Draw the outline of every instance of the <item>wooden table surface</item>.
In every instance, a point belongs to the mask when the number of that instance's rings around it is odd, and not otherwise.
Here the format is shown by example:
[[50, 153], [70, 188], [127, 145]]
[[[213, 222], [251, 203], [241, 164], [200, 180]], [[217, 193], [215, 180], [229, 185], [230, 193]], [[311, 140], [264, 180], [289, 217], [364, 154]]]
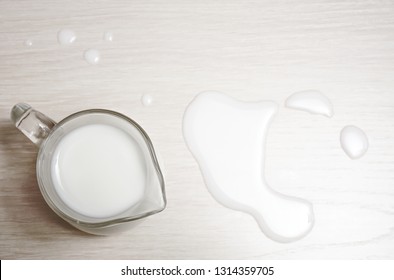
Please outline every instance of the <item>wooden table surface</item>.
[[[389, 0], [359, 1], [353, 0], [247, 1], [211, 0], [63, 1], [42, 0], [32, 1], [0, 0], [0, 259], [390, 259], [394, 258], [394, 110], [394, 2]], [[26, 102], [58, 121], [76, 111], [91, 108], [105, 108], [122, 112], [139, 122], [149, 134], [162, 158], [165, 173], [168, 206], [165, 211], [149, 218], [133, 230], [115, 236], [99, 237], [85, 234], [73, 228], [52, 213], [40, 194], [35, 177], [35, 159], [38, 151], [9, 121], [10, 108], [17, 102]], [[181, 127], [184, 109], [195, 95], [206, 90], [220, 91], [242, 100], [272, 100], [281, 105], [267, 139], [266, 177], [273, 189], [307, 199], [314, 204], [316, 223], [311, 233], [302, 240], [287, 244], [275, 243], [262, 234], [252, 217], [223, 207], [212, 198], [205, 187], [197, 164], [184, 143]], [[284, 108], [283, 102], [293, 92], [306, 89], [319, 89], [331, 99], [336, 113], [332, 119]], [[349, 123], [363, 128], [369, 137], [370, 149], [361, 160], [351, 161], [339, 146], [339, 131]], [[70, 47], [57, 44], [57, 31], [68, 27], [76, 32], [77, 40]], [[101, 62], [93, 67], [83, 60], [83, 51], [96, 47], [101, 53]], [[144, 107], [140, 100], [142, 94], [151, 94], [155, 101], [150, 107]], [[102, 35], [108, 30], [114, 33], [114, 42], [105, 42]], [[32, 46], [25, 46], [25, 40], [32, 40]]]

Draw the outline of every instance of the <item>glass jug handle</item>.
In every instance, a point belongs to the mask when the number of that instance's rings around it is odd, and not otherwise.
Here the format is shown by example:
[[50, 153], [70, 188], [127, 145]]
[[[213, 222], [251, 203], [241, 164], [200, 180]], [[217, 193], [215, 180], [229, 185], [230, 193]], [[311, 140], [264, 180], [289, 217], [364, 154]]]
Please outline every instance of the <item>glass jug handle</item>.
[[18, 129], [26, 136], [37, 146], [39, 147], [49, 134], [51, 130], [56, 124], [56, 122], [40, 112], [33, 109], [30, 105], [23, 103], [19, 103], [14, 105], [11, 111], [11, 120]]

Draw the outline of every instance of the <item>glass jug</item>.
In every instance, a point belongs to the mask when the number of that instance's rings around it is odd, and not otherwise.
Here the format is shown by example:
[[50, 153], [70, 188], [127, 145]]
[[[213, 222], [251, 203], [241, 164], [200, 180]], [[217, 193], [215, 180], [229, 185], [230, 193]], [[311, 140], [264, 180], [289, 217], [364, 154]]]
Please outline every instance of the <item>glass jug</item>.
[[57, 123], [43, 114], [35, 110], [27, 104], [19, 103], [12, 108], [11, 119], [17, 128], [27, 136], [39, 149], [36, 165], [36, 172], [39, 188], [46, 202], [56, 214], [75, 227], [83, 231], [93, 234], [104, 235], [128, 229], [133, 226], [144, 218], [164, 210], [166, 203], [164, 179], [150, 138], [140, 125], [131, 119], [117, 112], [101, 109], [94, 109], [77, 112]]

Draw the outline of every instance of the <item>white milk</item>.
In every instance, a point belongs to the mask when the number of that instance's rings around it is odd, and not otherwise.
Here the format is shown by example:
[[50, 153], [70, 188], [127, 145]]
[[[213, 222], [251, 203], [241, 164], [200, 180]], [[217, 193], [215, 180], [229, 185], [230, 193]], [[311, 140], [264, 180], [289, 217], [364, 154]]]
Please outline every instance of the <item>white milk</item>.
[[141, 103], [146, 107], [152, 105], [152, 104], [154, 100], [153, 96], [149, 94], [146, 94], [142, 95], [141, 99]]
[[331, 118], [334, 114], [333, 106], [330, 100], [324, 95], [320, 91], [314, 90], [307, 90], [303, 91], [297, 92], [288, 97], [285, 103], [286, 107], [298, 110], [302, 110], [308, 112], [312, 114], [319, 114]]
[[62, 29], [58, 31], [57, 37], [59, 44], [64, 45], [70, 45], [75, 42], [76, 38], [76, 35], [74, 31], [69, 29]]
[[25, 42], [25, 46], [29, 47], [33, 46], [33, 41], [29, 39], [27, 40], [25, 40], [24, 44]]
[[121, 213], [137, 203], [143, 198], [146, 181], [146, 167], [142, 152], [136, 141], [129, 135], [120, 129], [109, 125], [99, 124], [93, 124], [80, 127], [72, 131], [63, 138], [56, 148], [52, 160], [52, 166], [51, 175], [56, 191], [64, 202], [73, 210], [89, 217], [98, 218], [110, 217]]
[[359, 128], [355, 126], [350, 125], [343, 128], [340, 134], [340, 140], [341, 146], [345, 153], [352, 159], [358, 159], [362, 157], [368, 150], [369, 144], [368, 138], [364, 131]]
[[103, 37], [104, 41], [108, 42], [112, 42], [113, 40], [113, 33], [109, 31], [105, 32], [104, 31]]
[[270, 123], [277, 111], [277, 105], [271, 101], [255, 102], [240, 102], [223, 94], [212, 92], [207, 92], [198, 95], [191, 103], [186, 110], [183, 121], [183, 129], [184, 137], [189, 148], [198, 162], [207, 187], [214, 198], [224, 206], [251, 214], [255, 218], [263, 232], [269, 237], [280, 242], [287, 242], [296, 240], [306, 235], [312, 229], [314, 218], [312, 206], [308, 201], [278, 193], [270, 188], [265, 178], [264, 171], [265, 152], [264, 147]]
[[100, 57], [100, 52], [96, 49], [89, 49], [84, 52], [84, 57], [85, 61], [89, 63], [90, 64], [94, 65], [99, 63], [101, 56]]

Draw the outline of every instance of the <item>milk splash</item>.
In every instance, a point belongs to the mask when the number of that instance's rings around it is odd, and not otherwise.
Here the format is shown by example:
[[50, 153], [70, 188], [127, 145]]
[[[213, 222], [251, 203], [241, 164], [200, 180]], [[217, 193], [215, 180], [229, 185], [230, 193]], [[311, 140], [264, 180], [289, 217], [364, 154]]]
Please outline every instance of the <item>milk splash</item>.
[[330, 100], [324, 95], [320, 91], [314, 90], [307, 90], [303, 91], [297, 92], [293, 94], [287, 99], [285, 103], [286, 107], [298, 110], [302, 110], [308, 112], [312, 114], [318, 114], [323, 115], [330, 118], [332, 117], [334, 113], [333, 106]]
[[214, 198], [220, 203], [229, 208], [245, 212], [253, 216], [266, 236], [276, 241], [283, 242], [289, 242], [297, 240], [305, 236], [313, 228], [314, 218], [312, 206], [308, 201], [278, 193], [267, 184], [264, 174], [265, 142], [270, 124], [278, 109], [274, 102], [266, 101], [252, 103], [239, 101], [217, 92], [205, 92], [200, 94], [190, 103], [185, 112], [183, 120], [183, 132], [185, 141], [198, 163], [208, 189]]
[[357, 127], [352, 125], [348, 125], [350, 126], [345, 126], [342, 130], [340, 134], [340, 143], [342, 148], [347, 155], [352, 159], [358, 159], [362, 157], [368, 150], [369, 144], [368, 138], [364, 131]]
[[60, 30], [59, 30], [57, 35], [58, 43], [62, 45], [70, 45], [75, 42], [76, 38], [76, 35], [74, 31], [69, 29], [62, 29]]
[[153, 101], [154, 101], [153, 96], [152, 96], [149, 94], [144, 94], [141, 98], [141, 103], [146, 107], [152, 105]]
[[113, 40], [113, 33], [109, 31], [105, 32], [104, 32], [103, 36], [103, 40], [107, 42], [112, 42]]
[[85, 61], [89, 63], [90, 64], [94, 65], [99, 63], [100, 59], [100, 52], [98, 50], [94, 49], [89, 49], [84, 52], [84, 57]]
[[29, 39], [27, 40], [25, 40], [24, 45], [28, 47], [34, 46], [33, 45], [33, 41]]

